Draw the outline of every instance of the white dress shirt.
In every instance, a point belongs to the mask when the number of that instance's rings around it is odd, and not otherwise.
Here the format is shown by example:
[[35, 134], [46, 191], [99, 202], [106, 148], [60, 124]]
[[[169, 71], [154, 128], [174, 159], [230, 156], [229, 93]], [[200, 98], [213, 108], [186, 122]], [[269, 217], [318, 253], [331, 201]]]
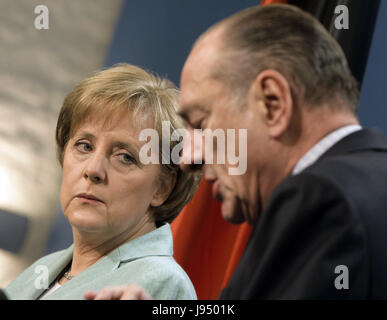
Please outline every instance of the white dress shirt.
[[363, 128], [359, 125], [348, 125], [335, 130], [323, 138], [308, 151], [297, 163], [292, 171], [292, 175], [298, 174], [308, 167], [314, 163], [329, 149], [334, 145], [345, 137], [357, 131], [359, 131]]

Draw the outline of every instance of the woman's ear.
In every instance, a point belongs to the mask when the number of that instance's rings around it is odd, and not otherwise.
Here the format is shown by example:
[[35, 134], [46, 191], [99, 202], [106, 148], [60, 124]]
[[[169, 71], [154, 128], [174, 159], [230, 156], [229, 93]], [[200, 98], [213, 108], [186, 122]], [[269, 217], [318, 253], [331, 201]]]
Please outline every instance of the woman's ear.
[[293, 109], [293, 101], [290, 86], [288, 81], [282, 74], [275, 70], [267, 69], [258, 74], [252, 84], [250, 91], [251, 103], [256, 107], [255, 108], [268, 130], [268, 134], [273, 138], [278, 138], [286, 131], [289, 126], [291, 120]]
[[155, 193], [151, 202], [151, 206], [154, 207], [158, 207], [162, 205], [168, 198], [175, 186], [177, 178], [177, 174], [175, 171], [173, 174], [169, 174], [167, 177], [163, 176], [159, 177], [159, 179], [157, 183], [158, 184]]

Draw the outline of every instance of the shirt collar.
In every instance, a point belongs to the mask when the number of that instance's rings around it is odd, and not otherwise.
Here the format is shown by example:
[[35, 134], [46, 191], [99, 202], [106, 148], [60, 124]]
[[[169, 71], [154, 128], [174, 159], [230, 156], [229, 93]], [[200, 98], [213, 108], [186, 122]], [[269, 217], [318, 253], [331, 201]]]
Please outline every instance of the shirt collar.
[[297, 163], [292, 171], [292, 175], [296, 175], [300, 173], [305, 169], [314, 163], [329, 149], [339, 141], [345, 137], [353, 133], [362, 129], [361, 125], [348, 125], [335, 130], [323, 138], [310, 149]]
[[148, 256], [173, 256], [173, 242], [171, 229], [169, 224], [164, 224], [164, 225], [154, 230], [124, 244], [110, 253], [109, 256], [117, 262], [116, 268], [118, 268], [121, 262], [129, 262], [129, 261]]

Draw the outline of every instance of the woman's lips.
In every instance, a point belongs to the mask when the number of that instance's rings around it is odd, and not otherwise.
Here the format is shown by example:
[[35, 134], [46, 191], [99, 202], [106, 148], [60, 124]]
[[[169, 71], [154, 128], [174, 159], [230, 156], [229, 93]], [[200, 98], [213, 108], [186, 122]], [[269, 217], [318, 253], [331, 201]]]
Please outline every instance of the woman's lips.
[[76, 197], [77, 198], [84, 201], [91, 203], [105, 203], [102, 200], [95, 196], [91, 194], [81, 193], [82, 194], [77, 194]]

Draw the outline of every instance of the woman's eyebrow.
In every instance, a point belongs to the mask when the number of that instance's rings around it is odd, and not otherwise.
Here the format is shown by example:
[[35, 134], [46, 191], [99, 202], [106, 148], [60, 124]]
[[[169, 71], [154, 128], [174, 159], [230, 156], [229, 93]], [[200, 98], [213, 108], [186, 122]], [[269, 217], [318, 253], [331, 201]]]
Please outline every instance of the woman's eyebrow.
[[92, 134], [86, 131], [80, 131], [80, 132], [75, 134], [76, 137], [79, 137], [84, 138], [90, 140], [95, 140], [96, 137]]

